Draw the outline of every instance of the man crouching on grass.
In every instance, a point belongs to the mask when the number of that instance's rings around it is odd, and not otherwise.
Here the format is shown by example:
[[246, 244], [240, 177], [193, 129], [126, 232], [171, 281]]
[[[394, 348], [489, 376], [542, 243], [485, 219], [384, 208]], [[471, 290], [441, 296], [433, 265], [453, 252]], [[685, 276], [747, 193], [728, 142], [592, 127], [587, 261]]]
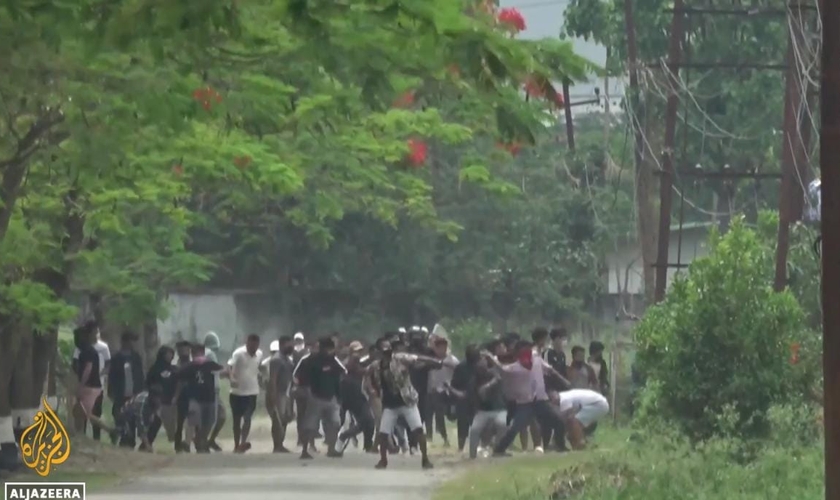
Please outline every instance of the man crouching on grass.
[[560, 393], [560, 410], [564, 419], [569, 441], [575, 451], [584, 449], [586, 444], [585, 431], [595, 425], [601, 419], [609, 414], [609, 405], [607, 399], [596, 391], [585, 389], [574, 389]]

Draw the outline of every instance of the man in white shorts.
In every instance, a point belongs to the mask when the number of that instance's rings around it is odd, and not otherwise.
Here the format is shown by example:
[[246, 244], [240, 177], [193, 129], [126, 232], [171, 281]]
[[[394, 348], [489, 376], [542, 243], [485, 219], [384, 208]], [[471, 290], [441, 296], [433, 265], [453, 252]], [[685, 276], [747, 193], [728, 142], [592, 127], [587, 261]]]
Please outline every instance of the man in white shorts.
[[383, 408], [379, 429], [379, 441], [380, 461], [376, 464], [377, 469], [387, 469], [390, 438], [397, 426], [398, 420], [403, 419], [416, 440], [422, 456], [422, 468], [427, 469], [434, 467], [427, 456], [427, 444], [421, 417], [417, 404], [418, 394], [411, 382], [408, 367], [421, 363], [428, 363], [438, 367], [442, 366], [442, 360], [402, 352], [394, 353], [388, 340], [382, 338], [377, 343], [382, 358], [369, 367], [373, 389], [381, 399]]
[[[585, 430], [595, 424], [609, 413], [609, 405], [607, 399], [596, 391], [585, 389], [574, 389], [560, 393], [560, 407], [561, 413], [569, 413], [566, 424], [569, 441], [575, 450], [583, 449], [585, 445], [585, 439], [584, 434]], [[569, 412], [573, 407], [576, 411]]]

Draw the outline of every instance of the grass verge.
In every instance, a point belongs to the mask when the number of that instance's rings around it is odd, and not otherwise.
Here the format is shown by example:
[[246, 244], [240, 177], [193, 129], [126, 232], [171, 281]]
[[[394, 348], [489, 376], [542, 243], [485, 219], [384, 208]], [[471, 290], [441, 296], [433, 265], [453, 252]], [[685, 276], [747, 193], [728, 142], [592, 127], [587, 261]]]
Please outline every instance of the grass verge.
[[627, 440], [627, 432], [604, 426], [598, 430], [597, 439], [593, 440], [591, 448], [586, 451], [560, 454], [550, 453], [539, 455], [520, 453], [511, 458], [495, 459], [482, 459], [468, 462], [459, 473], [439, 487], [434, 496], [433, 500], [525, 500], [550, 498], [554, 490], [558, 472], [572, 469], [592, 462], [600, 457], [609, 456], [622, 447]]

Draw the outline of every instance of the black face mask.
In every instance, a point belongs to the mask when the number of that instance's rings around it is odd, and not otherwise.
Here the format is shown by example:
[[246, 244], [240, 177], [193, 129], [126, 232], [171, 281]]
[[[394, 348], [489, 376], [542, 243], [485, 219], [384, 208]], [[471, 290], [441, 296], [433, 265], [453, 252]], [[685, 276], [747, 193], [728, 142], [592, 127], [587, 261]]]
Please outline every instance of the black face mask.
[[293, 354], [294, 352], [294, 346], [288, 346], [281, 350], [281, 353], [284, 355], [288, 356]]

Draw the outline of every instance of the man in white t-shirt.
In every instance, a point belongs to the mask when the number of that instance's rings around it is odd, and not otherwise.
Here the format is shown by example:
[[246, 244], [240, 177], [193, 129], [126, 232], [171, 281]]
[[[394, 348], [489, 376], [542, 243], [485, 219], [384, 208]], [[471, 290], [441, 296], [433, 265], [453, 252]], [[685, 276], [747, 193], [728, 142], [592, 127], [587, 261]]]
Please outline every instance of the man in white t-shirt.
[[609, 413], [609, 404], [606, 398], [596, 391], [585, 389], [575, 389], [559, 393], [561, 413], [565, 413], [574, 408], [577, 411], [572, 411], [566, 421], [566, 427], [569, 439], [573, 449], [580, 450], [585, 446], [585, 430], [595, 424]]
[[247, 438], [250, 432], [252, 416], [256, 408], [257, 397], [260, 391], [259, 381], [260, 367], [263, 353], [259, 348], [261, 338], [257, 335], [253, 334], [248, 336], [245, 345], [236, 349], [228, 362], [228, 368], [231, 388], [230, 399], [231, 412], [233, 420], [233, 429], [235, 444], [234, 452], [243, 453], [252, 447]]
[[[99, 358], [100, 376], [101, 386], [103, 389], [96, 401], [92, 412], [94, 416], [101, 417], [102, 413], [103, 395], [105, 391], [108, 371], [109, 373], [111, 356], [109, 347], [101, 338], [101, 334], [97, 329], [96, 338], [96, 342], [94, 346]], [[100, 440], [101, 434], [101, 429], [96, 426], [92, 426], [92, 435], [95, 440]], [[73, 354], [73, 360], [74, 364], [78, 361], [80, 350], [75, 348]], [[86, 432], [86, 421], [84, 427]]]

